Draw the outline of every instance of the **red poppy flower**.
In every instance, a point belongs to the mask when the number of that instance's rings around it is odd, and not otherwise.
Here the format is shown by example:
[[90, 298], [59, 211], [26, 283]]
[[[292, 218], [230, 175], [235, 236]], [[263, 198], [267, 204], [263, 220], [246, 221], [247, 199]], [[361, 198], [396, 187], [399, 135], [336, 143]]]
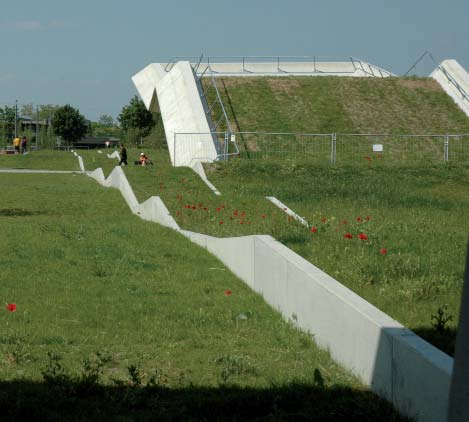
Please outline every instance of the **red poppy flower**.
[[382, 255], [386, 255], [388, 251], [387, 250], [386, 248], [382, 248], [380, 251], [381, 256]]
[[366, 222], [367, 221], [370, 221], [371, 219], [371, 215], [370, 217], [369, 215], [365, 217]]
[[244, 224], [244, 223], [241, 219], [240, 224]]
[[221, 225], [225, 223], [222, 221], [219, 222], [220, 226]]
[[347, 239], [352, 239], [353, 237], [354, 236], [350, 233], [345, 233], [343, 237]]
[[224, 294], [225, 296], [229, 296], [232, 295], [232, 291], [230, 290], [225, 290]]
[[219, 208], [218, 206], [216, 209], [217, 212], [220, 212], [221, 210], [220, 206]]
[[326, 223], [327, 219], [326, 217], [322, 217], [321, 220], [321, 222]]
[[247, 224], [250, 225], [251, 223], [251, 221], [247, 221]]
[[238, 216], [238, 210], [235, 209], [233, 213], [233, 215]]
[[241, 213], [241, 217], [247, 216], [246, 215], [246, 213], [244, 211]]
[[17, 307], [15, 303], [9, 303], [11, 304], [7, 304], [6, 309], [11, 312], [16, 312], [17, 308]]
[[203, 207], [203, 203], [198, 203], [199, 208], [200, 207]]
[[195, 206], [190, 207], [193, 209], [191, 210], [195, 210], [198, 208]]
[[202, 208], [206, 211], [208, 211], [208, 207], [206, 207]]
[[370, 156], [366, 156], [364, 157], [367, 161], [371, 162], [372, 158]]
[[360, 240], [368, 240], [368, 236], [366, 234], [362, 233], [361, 232], [358, 236]]
[[362, 222], [362, 219], [359, 215], [356, 219], [357, 222]]
[[312, 233], [316, 233], [317, 231], [317, 227], [313, 226], [310, 230]]

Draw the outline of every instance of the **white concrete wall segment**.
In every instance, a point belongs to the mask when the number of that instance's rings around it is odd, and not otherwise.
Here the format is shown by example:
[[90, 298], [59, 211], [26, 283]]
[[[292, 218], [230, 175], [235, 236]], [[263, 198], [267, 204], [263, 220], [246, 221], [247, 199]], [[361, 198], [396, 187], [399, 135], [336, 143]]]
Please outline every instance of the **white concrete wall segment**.
[[134, 214], [139, 204], [135, 195], [121, 167], [116, 166], [108, 177], [105, 182], [105, 186], [112, 187], [119, 189], [125, 200], [128, 205]]
[[455, 60], [445, 60], [431, 73], [430, 77], [434, 78], [442, 87], [448, 95], [452, 98], [465, 114], [469, 117], [469, 76], [465, 69]]
[[94, 179], [100, 184], [104, 186], [105, 184], [105, 177], [102, 168], [98, 168], [93, 171], [88, 173], [88, 176]]
[[200, 160], [194, 160], [191, 164], [191, 166], [190, 166], [199, 176], [210, 189], [217, 195], [221, 195], [221, 194], [218, 190], [208, 179], [202, 164]]
[[[268, 62], [251, 62], [247, 61], [227, 62], [210, 63], [210, 68], [215, 76], [286, 76], [290, 75], [295, 76], [342, 76], [365, 77], [387, 77], [395, 75], [388, 71], [372, 64], [357, 59], [353, 61], [338, 61], [334, 62], [320, 61], [315, 62], [311, 61], [305, 62], [278, 61]], [[201, 63], [197, 70], [198, 75], [204, 73], [208, 76], [211, 73], [206, 70], [208, 63]], [[166, 64], [162, 64], [163, 69], [164, 67], [172, 68]]]
[[151, 110], [155, 102], [156, 86], [159, 82], [166, 74], [166, 73], [160, 64], [152, 63], [133, 76], [132, 80], [139, 94], [147, 109]]
[[152, 196], [146, 201], [136, 207], [136, 214], [140, 216], [143, 219], [149, 221], [156, 222], [166, 227], [169, 227], [180, 232], [180, 228], [172, 216], [163, 202], [160, 197], [156, 196]]
[[252, 236], [222, 239], [190, 232], [181, 231], [188, 237], [214, 254], [231, 270], [287, 318], [296, 321], [299, 327], [312, 333], [317, 343], [321, 346], [328, 349], [335, 360], [351, 370], [374, 391], [391, 402], [404, 414], [415, 417], [422, 421], [443, 421], [446, 415], [452, 364], [451, 358], [430, 345], [313, 265], [269, 236]]
[[107, 157], [110, 158], [115, 158], [119, 160], [120, 160], [119, 152], [117, 151], [112, 152], [114, 153], [108, 154], [107, 153]]
[[82, 157], [80, 156], [78, 156], [78, 160], [80, 169], [81, 171], [85, 171], [84, 163]]
[[268, 196], [266, 199], [273, 203], [276, 206], [286, 213], [288, 215], [292, 217], [297, 221], [304, 226], [309, 227], [311, 226], [304, 218], [300, 216], [275, 197]]
[[[212, 161], [217, 158], [216, 141], [210, 133], [211, 129], [199, 93], [195, 77], [189, 62], [178, 62], [172, 68], [156, 85], [156, 90], [170, 155], [173, 165], [182, 166], [189, 165], [193, 158], [199, 158], [205, 161]], [[207, 134], [204, 139], [197, 139], [187, 138], [185, 142], [191, 144], [187, 146], [182, 142], [178, 142], [175, 147], [174, 140], [175, 133], [188, 133]]]

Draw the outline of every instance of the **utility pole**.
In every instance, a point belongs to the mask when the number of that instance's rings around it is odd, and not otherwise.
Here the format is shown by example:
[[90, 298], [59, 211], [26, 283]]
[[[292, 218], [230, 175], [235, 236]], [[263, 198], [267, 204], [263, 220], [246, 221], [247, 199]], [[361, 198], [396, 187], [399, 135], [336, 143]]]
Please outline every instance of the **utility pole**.
[[36, 152], [38, 148], [39, 128], [39, 108], [37, 104], [36, 107], [36, 135], [35, 142]]
[[14, 128], [15, 132], [15, 138], [17, 138], [17, 118], [18, 104], [18, 100], [15, 100], [15, 130]]

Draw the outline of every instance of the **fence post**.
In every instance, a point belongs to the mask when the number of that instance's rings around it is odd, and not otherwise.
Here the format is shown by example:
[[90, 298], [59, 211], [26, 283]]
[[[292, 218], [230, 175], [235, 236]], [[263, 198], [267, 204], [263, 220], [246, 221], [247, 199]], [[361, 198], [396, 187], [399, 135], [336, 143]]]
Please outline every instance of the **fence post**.
[[444, 160], [445, 162], [449, 161], [449, 138], [448, 134], [446, 134], [444, 140]]
[[176, 133], [174, 133], [173, 151], [173, 166], [176, 166]]
[[228, 160], [229, 142], [230, 136], [229, 132], [225, 132], [224, 137], [224, 161], [226, 161]]
[[336, 161], [336, 133], [332, 133], [334, 134], [331, 134], [331, 165], [335, 165]]

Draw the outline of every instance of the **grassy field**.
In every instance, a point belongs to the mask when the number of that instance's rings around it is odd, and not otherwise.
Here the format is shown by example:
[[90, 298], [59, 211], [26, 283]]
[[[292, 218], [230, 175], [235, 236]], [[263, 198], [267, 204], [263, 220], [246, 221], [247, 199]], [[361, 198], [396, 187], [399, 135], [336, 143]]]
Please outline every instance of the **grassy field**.
[[[270, 234], [381, 309], [449, 354], [453, 354], [457, 319], [459, 311], [467, 237], [469, 232], [468, 197], [469, 168], [462, 166], [387, 167], [373, 164], [364, 167], [336, 166], [318, 166], [305, 162], [291, 161], [257, 161], [241, 160], [206, 166], [208, 177], [223, 194], [216, 197], [190, 169], [171, 168], [167, 153], [154, 151], [156, 166], [145, 168], [130, 166], [124, 169], [140, 202], [152, 195], [160, 195], [182, 228], [221, 237], [255, 234]], [[266, 200], [264, 196], [275, 196], [306, 219], [311, 226], [304, 227]]]
[[70, 152], [47, 150], [42, 150], [40, 151], [34, 151], [24, 155], [0, 155], [0, 169], [5, 169], [9, 168], [20, 169], [51, 170], [67, 170], [80, 171], [80, 170], [77, 158]]
[[316, 349], [309, 336], [293, 328], [208, 253], [172, 231], [132, 216], [117, 190], [105, 189], [83, 175], [3, 175], [1, 179], [0, 228], [3, 237], [0, 246], [0, 292], [4, 303], [16, 305], [15, 313], [3, 307], [0, 340], [0, 405], [3, 417], [49, 420], [285, 420], [401, 420], [388, 405], [364, 389], [355, 379], [332, 362], [327, 353]]

